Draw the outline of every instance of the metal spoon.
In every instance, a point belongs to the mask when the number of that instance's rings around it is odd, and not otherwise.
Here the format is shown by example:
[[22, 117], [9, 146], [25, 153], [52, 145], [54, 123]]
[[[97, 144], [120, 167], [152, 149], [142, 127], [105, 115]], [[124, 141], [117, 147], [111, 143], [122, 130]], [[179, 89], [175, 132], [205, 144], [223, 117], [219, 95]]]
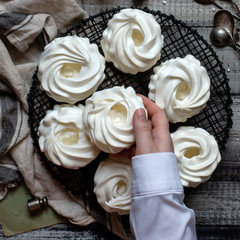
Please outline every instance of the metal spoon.
[[204, 5], [208, 5], [212, 4], [219, 8], [220, 9], [224, 9], [213, 0], [195, 0], [196, 2]]
[[232, 34], [234, 26], [234, 20], [231, 13], [229, 11], [225, 10], [219, 10], [219, 11], [215, 13], [213, 21], [214, 22], [214, 26], [217, 27], [222, 27], [226, 28], [227, 31], [231, 34]]
[[237, 11], [237, 15], [240, 16], [240, 6], [239, 1], [233, 0], [231, 0], [232, 4], [236, 10]]
[[234, 19], [232, 15], [229, 11], [225, 10], [219, 10], [214, 16], [214, 23], [215, 27], [224, 27], [228, 32], [238, 46], [239, 40], [237, 41], [235, 40], [239, 38], [238, 28], [234, 33]]
[[[207, 5], [212, 4], [219, 8], [219, 9], [223, 9], [224, 8], [219, 5], [213, 0], [195, 0], [196, 2], [202, 4]], [[233, 17], [239, 20], [240, 22], [240, 17], [232, 13], [231, 13]], [[233, 2], [231, 0], [229, 1]]]
[[235, 42], [233, 38], [229, 33], [224, 27], [216, 27], [211, 31], [210, 35], [210, 39], [213, 45], [221, 48], [227, 46], [227, 45], [232, 47], [237, 50], [237, 51], [240, 56], [240, 48]]

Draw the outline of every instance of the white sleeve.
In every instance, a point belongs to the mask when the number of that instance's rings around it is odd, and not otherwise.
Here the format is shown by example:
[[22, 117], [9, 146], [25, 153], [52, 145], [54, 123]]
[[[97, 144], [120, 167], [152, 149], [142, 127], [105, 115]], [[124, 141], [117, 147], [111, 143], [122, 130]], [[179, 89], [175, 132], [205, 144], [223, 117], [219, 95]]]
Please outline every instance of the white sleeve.
[[130, 214], [130, 221], [132, 232], [137, 240], [159, 240], [193, 240], [197, 239], [195, 227], [195, 216], [193, 211], [185, 206], [183, 202], [184, 196], [183, 187], [180, 180], [175, 153], [152, 153], [133, 157], [132, 162], [133, 171], [132, 182], [132, 196]]

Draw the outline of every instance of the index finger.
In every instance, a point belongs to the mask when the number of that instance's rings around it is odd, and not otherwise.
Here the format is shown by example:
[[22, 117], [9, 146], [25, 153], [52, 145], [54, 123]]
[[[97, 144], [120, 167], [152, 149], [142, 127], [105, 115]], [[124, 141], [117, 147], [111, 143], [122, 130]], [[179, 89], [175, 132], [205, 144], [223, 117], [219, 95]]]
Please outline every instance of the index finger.
[[171, 136], [169, 130], [169, 124], [168, 119], [164, 110], [160, 108], [153, 102], [151, 100], [144, 96], [140, 95], [143, 101], [143, 103], [146, 109], [147, 109], [148, 115], [150, 117], [152, 125], [152, 136], [156, 146], [158, 146], [159, 150], [165, 152], [173, 152], [173, 146]]
[[169, 124], [165, 111], [157, 106], [156, 104], [146, 97], [142, 95], [138, 95], [142, 98], [144, 106], [146, 109], [148, 113], [148, 115], [151, 119], [153, 126], [162, 126], [165, 130], [165, 128], [169, 129]]

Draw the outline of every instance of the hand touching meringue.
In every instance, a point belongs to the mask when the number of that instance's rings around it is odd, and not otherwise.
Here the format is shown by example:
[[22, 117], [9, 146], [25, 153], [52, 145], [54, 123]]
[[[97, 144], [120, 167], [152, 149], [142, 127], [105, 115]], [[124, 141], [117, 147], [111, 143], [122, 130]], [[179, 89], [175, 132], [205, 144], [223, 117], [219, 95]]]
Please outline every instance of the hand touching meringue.
[[126, 88], [117, 86], [112, 88], [111, 88], [100, 91], [95, 92], [91, 97], [86, 100], [85, 106], [83, 114], [83, 123], [85, 127], [88, 131], [89, 136], [92, 142], [100, 149], [105, 152], [110, 153], [116, 153], [126, 148], [128, 148], [135, 143], [135, 139], [133, 131], [133, 123], [132, 121], [135, 110], [139, 108], [144, 108], [143, 103], [141, 97], [137, 96], [133, 88], [131, 87]]
[[[136, 141], [136, 146], [132, 146], [131, 148], [124, 150], [116, 154], [110, 154], [111, 158], [125, 157], [130, 159], [134, 156], [145, 154], [163, 152], [174, 152], [173, 144], [169, 130], [169, 125], [168, 120], [164, 111], [164, 110], [160, 109], [157, 105], [145, 96], [140, 95], [143, 101], [145, 109], [137, 109], [134, 114], [133, 119], [133, 125], [134, 133]], [[146, 108], [148, 115], [148, 119], [146, 115], [145, 110]]]

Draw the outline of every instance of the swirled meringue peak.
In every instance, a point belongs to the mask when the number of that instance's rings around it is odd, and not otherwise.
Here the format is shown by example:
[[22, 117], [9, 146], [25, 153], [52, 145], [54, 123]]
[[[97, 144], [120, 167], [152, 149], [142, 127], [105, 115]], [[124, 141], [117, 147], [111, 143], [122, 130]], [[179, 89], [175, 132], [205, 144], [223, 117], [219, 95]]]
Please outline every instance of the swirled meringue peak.
[[88, 97], [97, 90], [98, 86], [103, 82], [105, 76], [104, 72], [105, 66], [105, 59], [99, 52], [96, 44], [91, 44], [87, 38], [83, 38], [76, 36], [66, 36], [64, 37], [60, 37], [55, 39], [45, 47], [44, 51], [41, 55], [39, 60], [38, 77], [41, 82], [42, 87], [48, 95], [57, 101], [73, 104]]
[[218, 145], [214, 137], [205, 130], [201, 128], [196, 128], [191, 126], [187, 126], [178, 128], [175, 132], [171, 134], [178, 163], [179, 173], [183, 186], [188, 187], [197, 187], [201, 183], [205, 182], [209, 179], [216, 168], [221, 159], [221, 156], [219, 150]]
[[94, 193], [96, 194], [97, 200], [104, 210], [109, 213], [116, 212], [121, 215], [125, 214], [129, 214], [131, 202], [131, 188], [132, 170], [130, 160], [122, 158], [112, 160], [108, 158], [100, 163], [94, 177], [94, 185], [95, 183]]
[[160, 26], [156, 21], [153, 15], [137, 9], [132, 9], [128, 8], [122, 10], [118, 13], [114, 15], [112, 19], [108, 23], [108, 27], [104, 30], [101, 42], [101, 44], [105, 57], [106, 61], [113, 63], [115, 67], [125, 73], [136, 74], [136, 73], [145, 71], [151, 68], [160, 58], [164, 38], [161, 34], [161, 30]]
[[91, 97], [86, 100], [83, 115], [83, 123], [85, 127], [88, 131], [88, 135], [98, 148], [105, 152], [110, 153], [115, 153], [119, 152], [124, 149], [129, 147], [135, 142], [135, 138], [133, 132], [133, 115], [136, 109], [144, 107], [141, 97], [137, 96], [132, 86], [127, 88], [116, 86], [115, 87], [95, 92]]
[[39, 144], [41, 151], [45, 153], [46, 157], [55, 164], [61, 166], [68, 168], [75, 169], [82, 167], [86, 165], [96, 158], [100, 151], [90, 140], [86, 133], [82, 123], [83, 105], [78, 105], [78, 106], [67, 104], [63, 104], [59, 105], [55, 105], [53, 109], [48, 111], [45, 117], [41, 120], [40, 125], [38, 131], [39, 140]]
[[210, 94], [210, 79], [206, 70], [195, 57], [191, 55], [187, 55], [186, 57], [182, 58], [178, 57], [174, 59], [171, 59], [163, 63], [159, 66], [154, 68], [154, 72], [155, 74], [150, 77], [149, 87], [149, 93], [148, 97], [153, 100], [160, 108], [165, 109], [167, 115], [170, 122], [176, 123], [177, 122], [185, 122], [189, 118], [199, 113], [206, 106], [206, 102], [209, 100]]

